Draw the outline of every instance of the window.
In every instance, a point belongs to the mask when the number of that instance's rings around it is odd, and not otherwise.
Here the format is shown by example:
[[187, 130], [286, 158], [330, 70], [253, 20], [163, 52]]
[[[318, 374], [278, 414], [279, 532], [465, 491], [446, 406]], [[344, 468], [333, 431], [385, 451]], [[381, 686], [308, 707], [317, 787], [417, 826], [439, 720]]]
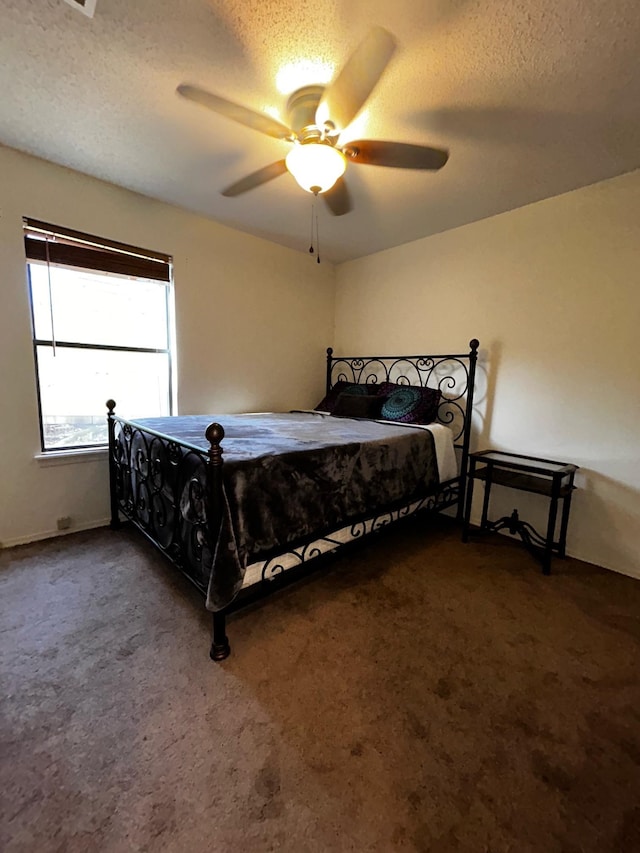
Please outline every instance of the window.
[[25, 237], [42, 445], [43, 451], [100, 446], [107, 444], [105, 400], [115, 398], [118, 410], [133, 418], [172, 414], [172, 313], [171, 261], [170, 257], [25, 219]]

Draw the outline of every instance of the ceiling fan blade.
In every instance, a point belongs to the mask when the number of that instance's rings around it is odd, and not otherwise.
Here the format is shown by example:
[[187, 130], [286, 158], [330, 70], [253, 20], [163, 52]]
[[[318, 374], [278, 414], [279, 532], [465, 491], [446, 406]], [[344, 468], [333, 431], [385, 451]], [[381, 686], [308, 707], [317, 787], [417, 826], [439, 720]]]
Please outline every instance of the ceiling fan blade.
[[446, 164], [449, 154], [446, 150], [404, 143], [376, 140], [361, 140], [347, 143], [342, 149], [348, 159], [356, 163], [410, 169], [438, 170]]
[[316, 124], [322, 128], [327, 122], [331, 122], [338, 133], [348, 126], [360, 110], [383, 73], [395, 50], [396, 44], [392, 35], [382, 28], [376, 27], [371, 30], [351, 55], [335, 80], [327, 86], [323, 93], [316, 112]]
[[258, 112], [234, 103], [214, 94], [190, 85], [182, 84], [176, 90], [179, 94], [187, 99], [203, 105], [217, 113], [257, 131], [278, 139], [290, 139], [294, 137], [293, 131], [280, 122], [266, 114]]
[[226, 197], [234, 197], [257, 187], [279, 176], [287, 171], [285, 159], [275, 162], [254, 172], [226, 188], [221, 194]]
[[344, 177], [340, 177], [331, 189], [321, 195], [324, 200], [331, 213], [335, 216], [341, 216], [350, 212], [353, 208], [352, 200]]

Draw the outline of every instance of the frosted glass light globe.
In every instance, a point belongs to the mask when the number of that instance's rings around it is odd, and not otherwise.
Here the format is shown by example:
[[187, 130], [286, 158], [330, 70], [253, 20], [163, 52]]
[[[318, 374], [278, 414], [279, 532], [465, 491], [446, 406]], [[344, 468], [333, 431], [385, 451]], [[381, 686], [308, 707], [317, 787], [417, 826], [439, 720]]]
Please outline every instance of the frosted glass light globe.
[[301, 187], [308, 192], [316, 194], [328, 191], [344, 173], [346, 168], [346, 159], [342, 152], [328, 144], [319, 142], [310, 142], [305, 144], [297, 144], [290, 151], [286, 157], [286, 164], [287, 168]]

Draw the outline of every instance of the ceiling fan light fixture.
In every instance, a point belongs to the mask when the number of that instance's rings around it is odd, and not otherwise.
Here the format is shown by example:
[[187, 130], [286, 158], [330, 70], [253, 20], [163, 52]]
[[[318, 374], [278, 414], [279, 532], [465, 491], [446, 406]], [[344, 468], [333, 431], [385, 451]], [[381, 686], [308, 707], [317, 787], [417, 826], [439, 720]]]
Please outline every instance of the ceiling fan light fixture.
[[286, 156], [286, 164], [287, 168], [297, 182], [305, 190], [314, 194], [327, 192], [345, 172], [347, 161], [341, 151], [324, 142], [310, 142], [295, 145]]

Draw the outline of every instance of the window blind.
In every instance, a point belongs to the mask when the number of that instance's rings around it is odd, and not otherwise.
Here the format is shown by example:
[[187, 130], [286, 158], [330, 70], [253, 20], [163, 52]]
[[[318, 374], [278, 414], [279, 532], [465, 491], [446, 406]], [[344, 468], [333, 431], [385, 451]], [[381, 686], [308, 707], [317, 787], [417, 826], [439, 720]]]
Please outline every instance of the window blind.
[[48, 262], [52, 264], [169, 282], [171, 257], [167, 255], [142, 249], [126, 244], [107, 240], [70, 229], [66, 229], [36, 220], [24, 218], [26, 258], [31, 261]]

